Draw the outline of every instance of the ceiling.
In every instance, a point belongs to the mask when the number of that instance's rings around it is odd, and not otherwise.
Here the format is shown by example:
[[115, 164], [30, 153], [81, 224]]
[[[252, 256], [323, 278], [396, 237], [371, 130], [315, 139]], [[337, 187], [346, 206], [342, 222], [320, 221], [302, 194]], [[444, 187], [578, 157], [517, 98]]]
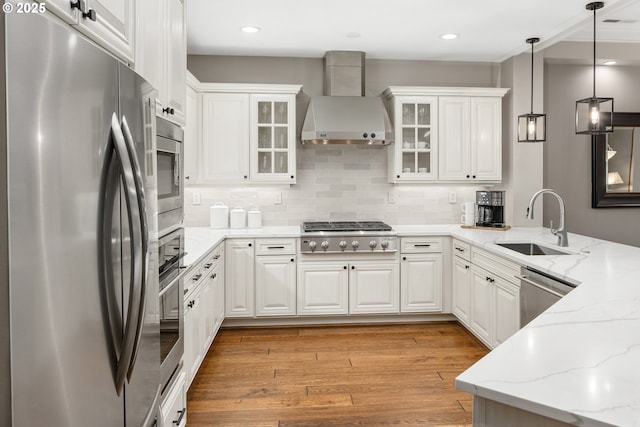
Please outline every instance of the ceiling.
[[[351, 50], [364, 51], [369, 59], [393, 59], [500, 62], [531, 48], [524, 41], [530, 37], [538, 37], [542, 40], [536, 47], [545, 47], [562, 40], [593, 40], [593, 13], [585, 9], [586, 0], [540, 0], [536, 1], [496, 0], [214, 0], [190, 0], [186, 2], [187, 12], [188, 54], [256, 56], [321, 57], [329, 50]], [[598, 11], [597, 41], [640, 42], [640, 0], [606, 0], [604, 8]], [[262, 31], [252, 34], [241, 32], [241, 26], [258, 26]], [[439, 37], [446, 33], [457, 33], [460, 37], [454, 40], [444, 40]], [[617, 23], [605, 23], [605, 19], [623, 20]]]

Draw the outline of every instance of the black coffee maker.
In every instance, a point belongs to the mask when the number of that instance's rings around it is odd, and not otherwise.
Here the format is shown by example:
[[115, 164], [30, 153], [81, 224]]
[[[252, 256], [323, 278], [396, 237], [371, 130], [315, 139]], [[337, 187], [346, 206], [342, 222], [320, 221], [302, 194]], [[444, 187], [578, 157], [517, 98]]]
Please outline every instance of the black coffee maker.
[[483, 227], [501, 228], [505, 226], [504, 219], [504, 191], [476, 191], [476, 198], [477, 213], [476, 218], [476, 226]]

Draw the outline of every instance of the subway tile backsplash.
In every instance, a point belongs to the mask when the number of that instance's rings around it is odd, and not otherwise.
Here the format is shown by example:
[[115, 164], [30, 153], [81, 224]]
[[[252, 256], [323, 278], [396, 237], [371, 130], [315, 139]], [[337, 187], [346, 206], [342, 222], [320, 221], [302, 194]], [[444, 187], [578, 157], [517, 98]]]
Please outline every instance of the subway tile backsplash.
[[[426, 184], [388, 184], [387, 179], [387, 148], [381, 147], [342, 145], [337, 146], [309, 145], [297, 145], [297, 183], [293, 185], [240, 185], [190, 186], [185, 189], [185, 226], [209, 226], [209, 207], [216, 202], [222, 202], [231, 208], [240, 206], [248, 210], [255, 207], [263, 212], [263, 225], [271, 226], [284, 225], [299, 225], [306, 220], [381, 220], [390, 224], [421, 224], [460, 223], [460, 203], [475, 200], [475, 191], [485, 187], [468, 185]], [[193, 205], [193, 192], [200, 192], [201, 205]], [[449, 193], [455, 193], [457, 201], [453, 204], [449, 203]], [[274, 204], [281, 193], [282, 204]], [[395, 203], [389, 203], [390, 192]]]

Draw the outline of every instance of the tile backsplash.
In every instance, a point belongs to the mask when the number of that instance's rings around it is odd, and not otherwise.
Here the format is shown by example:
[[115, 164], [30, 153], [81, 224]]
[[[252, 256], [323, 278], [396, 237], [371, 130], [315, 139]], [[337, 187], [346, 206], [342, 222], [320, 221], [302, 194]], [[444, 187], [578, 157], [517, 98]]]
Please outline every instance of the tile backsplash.
[[[461, 214], [460, 204], [466, 201], [475, 201], [475, 191], [485, 188], [481, 186], [439, 184], [391, 184], [387, 182], [387, 148], [349, 145], [306, 145], [297, 146], [297, 183], [293, 185], [242, 185], [190, 186], [185, 189], [185, 226], [209, 226], [209, 207], [216, 202], [222, 202], [231, 208], [240, 206], [248, 210], [255, 207], [262, 211], [263, 225], [271, 226], [286, 225], [299, 225], [306, 220], [381, 220], [390, 224], [424, 224], [459, 223]], [[193, 205], [193, 192], [198, 192], [200, 196], [200, 205]], [[456, 203], [449, 203], [450, 194], [455, 193]], [[282, 204], [276, 204], [279, 197]]]

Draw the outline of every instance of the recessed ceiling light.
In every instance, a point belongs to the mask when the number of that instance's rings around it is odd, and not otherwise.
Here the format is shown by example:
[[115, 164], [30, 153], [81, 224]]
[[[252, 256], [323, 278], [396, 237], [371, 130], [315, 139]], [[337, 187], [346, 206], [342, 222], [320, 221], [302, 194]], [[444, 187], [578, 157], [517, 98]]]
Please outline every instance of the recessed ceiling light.
[[440, 36], [442, 39], [447, 40], [451, 40], [455, 39], [459, 37], [459, 35], [455, 33], [448, 33]]
[[617, 62], [614, 60], [609, 60], [604, 62], [604, 65], [615, 65]]
[[242, 27], [241, 30], [246, 33], [256, 33], [260, 31], [261, 30], [259, 27], [251, 26], [244, 26], [246, 27]]

